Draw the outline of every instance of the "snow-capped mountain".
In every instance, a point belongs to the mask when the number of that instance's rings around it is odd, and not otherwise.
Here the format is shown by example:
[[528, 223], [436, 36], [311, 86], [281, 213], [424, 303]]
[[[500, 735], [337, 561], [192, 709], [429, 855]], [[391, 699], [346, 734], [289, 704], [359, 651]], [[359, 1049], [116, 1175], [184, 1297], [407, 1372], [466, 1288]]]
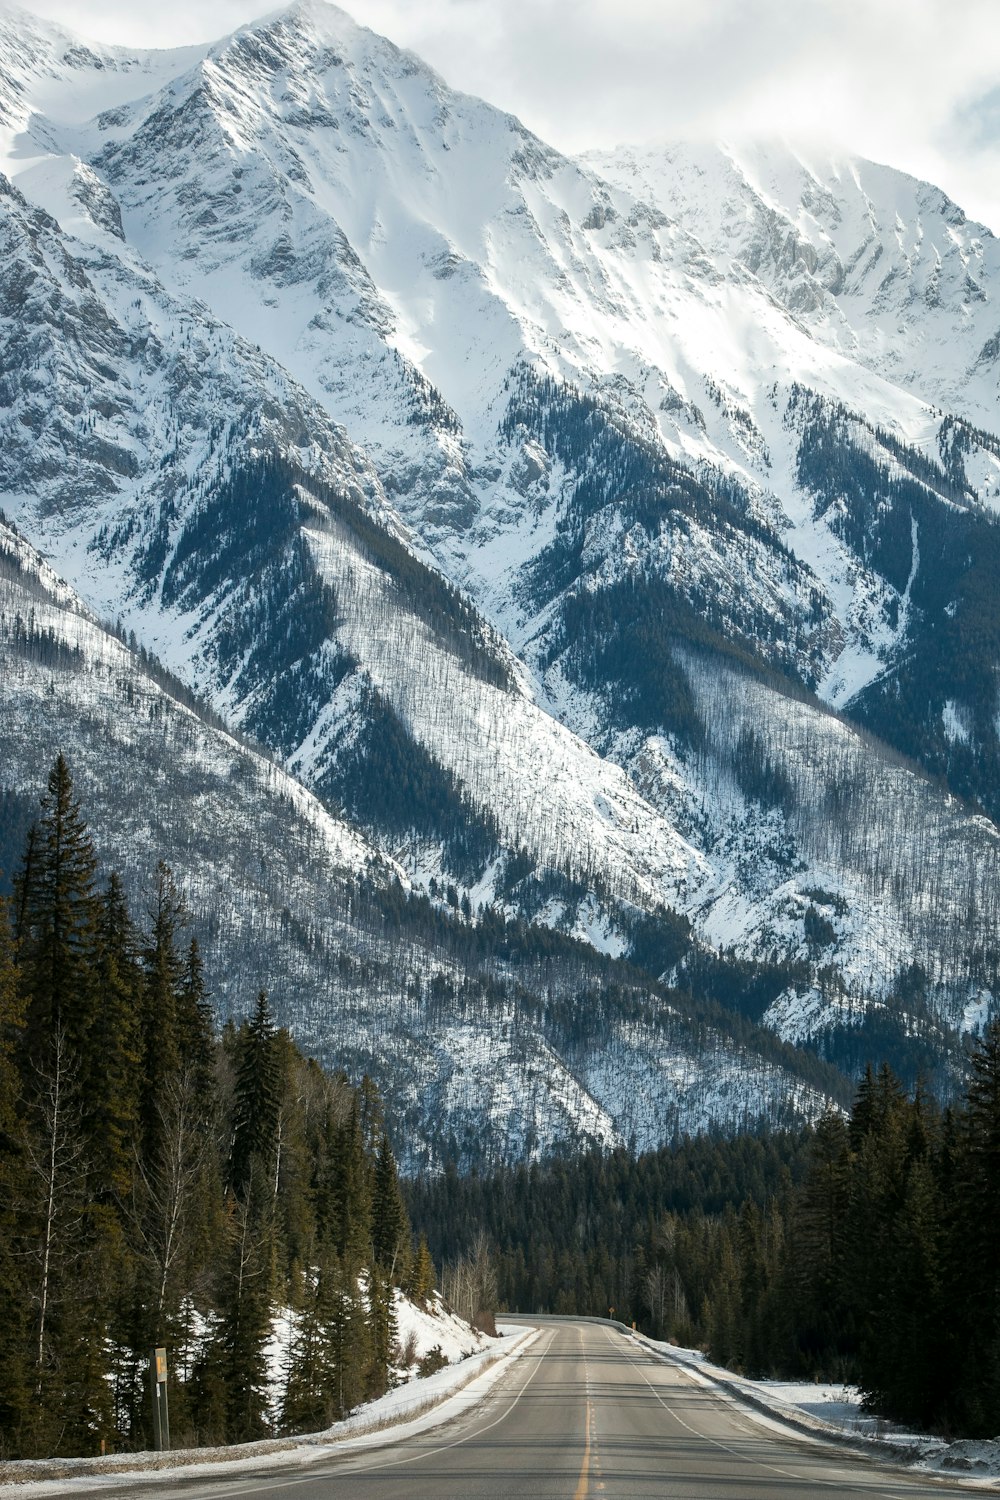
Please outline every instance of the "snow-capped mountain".
[[[305, 0], [211, 46], [155, 55], [89, 46], [18, 11], [0, 14], [0, 351], [0, 479], [6, 511], [100, 616], [119, 620], [327, 804], [348, 814], [426, 890], [453, 881], [473, 912], [484, 903], [567, 930], [852, 1064], [861, 1048], [980, 1023], [997, 994], [997, 828], [953, 791], [1000, 817], [998, 575], [997, 243], [930, 186], [864, 162], [809, 163], [786, 148], [630, 150], [573, 162], [331, 6]], [[645, 1037], [621, 1054], [640, 1072]], [[460, 1027], [451, 1052], [476, 1051]]]

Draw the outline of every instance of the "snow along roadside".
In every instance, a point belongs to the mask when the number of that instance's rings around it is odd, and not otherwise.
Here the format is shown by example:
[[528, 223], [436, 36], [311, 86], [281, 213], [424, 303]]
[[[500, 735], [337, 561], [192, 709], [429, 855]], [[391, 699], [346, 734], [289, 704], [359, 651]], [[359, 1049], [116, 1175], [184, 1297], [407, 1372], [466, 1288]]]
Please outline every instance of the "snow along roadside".
[[768, 1382], [750, 1380], [711, 1363], [701, 1351], [685, 1349], [634, 1333], [635, 1342], [661, 1361], [681, 1366], [696, 1383], [709, 1388], [771, 1430], [833, 1442], [874, 1458], [961, 1477], [963, 1484], [992, 1490], [1000, 1488], [1000, 1441], [961, 1441], [949, 1444], [938, 1438], [887, 1427], [866, 1433], [849, 1424], [857, 1421], [857, 1412], [840, 1423], [821, 1418], [795, 1402], [784, 1398]]
[[0, 1464], [0, 1500], [33, 1500], [77, 1487], [91, 1489], [96, 1476], [109, 1488], [163, 1480], [171, 1483], [195, 1470], [199, 1479], [267, 1468], [292, 1468], [317, 1463], [327, 1456], [401, 1442], [461, 1415], [481, 1402], [499, 1381], [513, 1359], [526, 1353], [543, 1331], [510, 1328], [488, 1348], [421, 1380], [407, 1383], [321, 1433], [214, 1448], [178, 1450], [170, 1453], [131, 1453], [102, 1458], [23, 1460]]

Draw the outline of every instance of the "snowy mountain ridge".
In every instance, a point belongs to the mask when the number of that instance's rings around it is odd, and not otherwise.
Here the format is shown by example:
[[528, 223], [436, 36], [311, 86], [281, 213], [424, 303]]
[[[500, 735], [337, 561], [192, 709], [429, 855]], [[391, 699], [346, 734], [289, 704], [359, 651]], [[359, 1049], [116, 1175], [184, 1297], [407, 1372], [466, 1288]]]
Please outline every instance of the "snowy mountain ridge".
[[826, 346], [947, 409], [985, 423], [996, 422], [996, 373], [998, 318], [992, 294], [1000, 264], [1000, 243], [987, 227], [972, 223], [942, 191], [894, 169], [857, 159], [808, 156], [788, 146], [703, 148], [675, 145], [590, 154], [586, 160], [602, 175], [666, 211], [701, 237], [724, 267], [744, 267]]
[[351, 818], [425, 890], [453, 882], [467, 900], [573, 932], [611, 955], [639, 955], [642, 924], [691, 924], [686, 952], [654, 943], [645, 965], [721, 998], [731, 984], [711, 964], [762, 966], [774, 979], [734, 1004], [784, 1037], [835, 1051], [868, 1027], [969, 1029], [996, 1005], [996, 828], [948, 790], [1000, 817], [996, 505], [999, 489], [997, 242], [932, 187], [864, 162], [811, 162], [787, 148], [625, 150], [575, 163], [331, 6], [305, 2], [210, 45], [162, 55], [88, 46], [18, 11], [0, 14], [0, 157], [11, 186], [2, 188], [0, 481], [5, 509], [102, 618], [117, 618], [325, 801]]

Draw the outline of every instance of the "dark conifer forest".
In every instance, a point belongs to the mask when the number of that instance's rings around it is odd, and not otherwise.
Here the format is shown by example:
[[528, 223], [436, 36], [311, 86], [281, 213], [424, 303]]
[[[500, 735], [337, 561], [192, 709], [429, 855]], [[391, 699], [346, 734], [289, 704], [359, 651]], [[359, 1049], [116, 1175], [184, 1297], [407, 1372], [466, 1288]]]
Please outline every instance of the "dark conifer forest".
[[[38, 818], [28, 834], [12, 900], [0, 907], [0, 1457], [26, 1457], [149, 1448], [153, 1438], [148, 1360], [155, 1346], [168, 1348], [171, 1445], [230, 1442], [321, 1428], [388, 1386], [395, 1339], [392, 1287], [400, 1284], [420, 1299], [432, 1289], [434, 1273], [425, 1249], [415, 1257], [378, 1094], [366, 1078], [358, 1088], [307, 1059], [272, 1019], [265, 991], [247, 997], [247, 1018], [217, 1034], [196, 941], [185, 939], [186, 912], [167, 866], [151, 871], [147, 911], [130, 914], [117, 875], [102, 880], [66, 762], [57, 759]], [[275, 1305], [292, 1307], [295, 1327], [285, 1364], [279, 1412], [268, 1382], [266, 1350]]]
[[706, 1349], [712, 1360], [752, 1376], [803, 1376], [857, 1382], [874, 1412], [953, 1436], [994, 1436], [1000, 1428], [1000, 1025], [994, 1024], [973, 1056], [967, 1093], [958, 1108], [943, 1112], [919, 1089], [908, 1095], [888, 1067], [865, 1070], [850, 1116], [830, 1111], [811, 1129], [724, 1140], [702, 1137], [635, 1158], [624, 1151], [511, 1168], [486, 1176], [424, 1178], [409, 1186], [410, 1213], [438, 1258], [469, 1251], [478, 1235], [490, 1237], [500, 1307], [536, 1312], [614, 1316], [656, 1337]]

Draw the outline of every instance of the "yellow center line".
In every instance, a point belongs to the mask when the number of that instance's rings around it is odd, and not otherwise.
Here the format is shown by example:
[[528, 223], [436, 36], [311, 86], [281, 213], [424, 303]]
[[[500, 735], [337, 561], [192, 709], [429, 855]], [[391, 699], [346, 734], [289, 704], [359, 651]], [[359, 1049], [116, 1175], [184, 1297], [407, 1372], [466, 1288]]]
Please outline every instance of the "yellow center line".
[[592, 1413], [591, 1404], [588, 1399], [585, 1429], [585, 1445], [583, 1461], [578, 1483], [572, 1500], [588, 1500], [589, 1490], [589, 1474], [591, 1450], [591, 1433]]

